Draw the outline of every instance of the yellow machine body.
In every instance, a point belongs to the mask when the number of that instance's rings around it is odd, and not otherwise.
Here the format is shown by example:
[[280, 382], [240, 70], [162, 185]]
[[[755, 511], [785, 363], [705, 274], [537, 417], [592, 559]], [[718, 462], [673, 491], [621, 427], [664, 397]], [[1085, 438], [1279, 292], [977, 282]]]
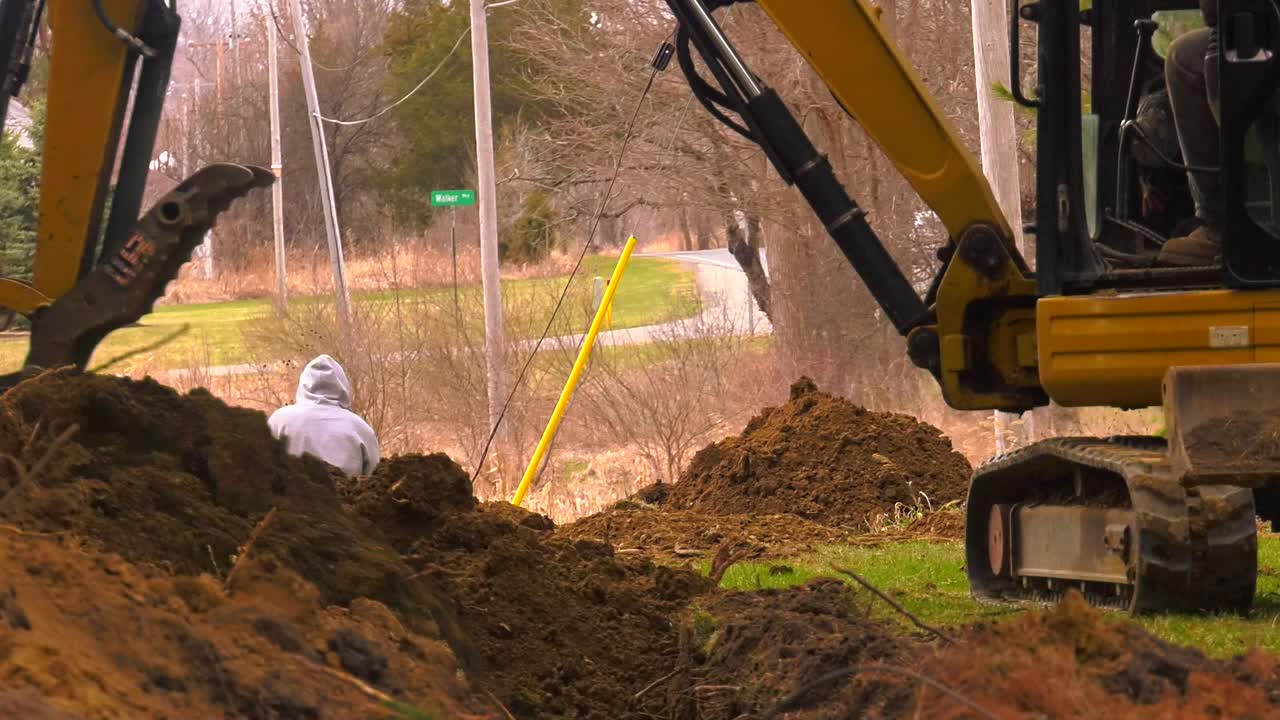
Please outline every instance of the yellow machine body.
[[1162, 383], [1170, 368], [1185, 366], [1237, 365], [1280, 362], [1280, 290], [1243, 291], [1207, 290], [1139, 294], [1056, 297], [1041, 299], [1037, 305], [1037, 340], [1040, 382], [1054, 400], [1063, 406], [1102, 406], [1134, 408], [1162, 405]]

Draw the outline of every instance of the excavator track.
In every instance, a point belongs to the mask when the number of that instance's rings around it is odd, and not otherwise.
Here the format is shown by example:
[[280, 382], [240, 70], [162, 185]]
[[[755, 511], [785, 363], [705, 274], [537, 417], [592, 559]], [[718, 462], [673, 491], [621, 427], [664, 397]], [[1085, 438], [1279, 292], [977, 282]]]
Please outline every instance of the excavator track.
[[1254, 596], [1257, 565], [1256, 519], [1252, 489], [1226, 485], [1182, 486], [1171, 465], [1166, 444], [1161, 438], [1061, 438], [1046, 440], [992, 460], [976, 471], [969, 490], [966, 529], [966, 565], [975, 598], [995, 602], [1054, 602], [1070, 589], [1078, 589], [1094, 605], [1132, 612], [1187, 611], [1248, 612]]

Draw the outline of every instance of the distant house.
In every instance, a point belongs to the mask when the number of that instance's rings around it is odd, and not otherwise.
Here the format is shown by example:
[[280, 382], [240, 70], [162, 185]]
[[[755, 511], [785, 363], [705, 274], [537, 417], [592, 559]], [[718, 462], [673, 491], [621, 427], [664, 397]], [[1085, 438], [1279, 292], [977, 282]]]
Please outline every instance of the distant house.
[[30, 113], [25, 107], [15, 99], [10, 99], [7, 116], [5, 120], [4, 130], [16, 136], [19, 146], [28, 149], [34, 149], [34, 143], [31, 136], [32, 120]]

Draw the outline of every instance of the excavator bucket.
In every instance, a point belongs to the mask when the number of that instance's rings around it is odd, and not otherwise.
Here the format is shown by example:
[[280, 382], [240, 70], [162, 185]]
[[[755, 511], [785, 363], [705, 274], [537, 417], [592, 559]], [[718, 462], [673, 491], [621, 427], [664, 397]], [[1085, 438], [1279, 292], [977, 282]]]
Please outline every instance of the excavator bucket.
[[1170, 455], [1173, 469], [1184, 485], [1222, 484], [1257, 488], [1280, 475], [1280, 364], [1237, 365], [1174, 367], [1169, 370], [1164, 381], [1163, 396]]

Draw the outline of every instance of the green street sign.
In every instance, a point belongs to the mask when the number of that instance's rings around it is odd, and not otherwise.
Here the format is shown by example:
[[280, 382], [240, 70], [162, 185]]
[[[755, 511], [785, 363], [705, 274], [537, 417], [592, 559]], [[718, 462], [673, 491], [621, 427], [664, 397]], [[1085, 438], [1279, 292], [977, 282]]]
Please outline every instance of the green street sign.
[[447, 207], [472, 206], [476, 204], [476, 194], [474, 190], [439, 190], [431, 192], [431, 203], [433, 207]]

